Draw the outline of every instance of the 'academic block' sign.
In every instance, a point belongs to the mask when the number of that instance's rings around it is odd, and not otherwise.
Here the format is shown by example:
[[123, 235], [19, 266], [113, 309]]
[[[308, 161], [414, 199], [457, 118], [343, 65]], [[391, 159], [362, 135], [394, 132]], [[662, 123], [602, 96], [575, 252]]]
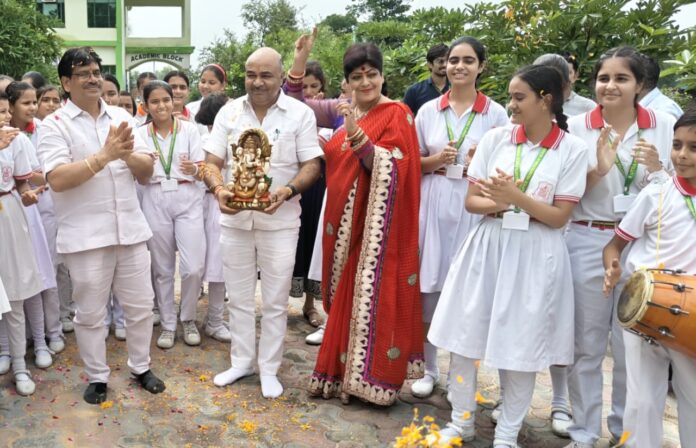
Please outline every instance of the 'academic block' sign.
[[135, 54], [126, 54], [126, 65], [129, 70], [136, 66], [146, 62], [152, 61], [165, 62], [173, 65], [180, 69], [185, 69], [190, 68], [190, 55], [186, 54], [160, 53], [137, 53]]

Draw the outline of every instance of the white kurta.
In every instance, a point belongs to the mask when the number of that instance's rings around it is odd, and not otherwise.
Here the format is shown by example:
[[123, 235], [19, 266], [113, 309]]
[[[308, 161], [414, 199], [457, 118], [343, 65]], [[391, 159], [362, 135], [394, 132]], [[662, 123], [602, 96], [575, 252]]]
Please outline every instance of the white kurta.
[[[445, 176], [431, 173], [424, 173], [421, 184], [421, 201], [419, 213], [420, 282], [421, 292], [428, 293], [441, 291], [448, 271], [457, 252], [463, 244], [471, 228], [481, 220], [481, 215], [468, 214], [464, 206], [468, 185], [466, 178], [458, 179], [450, 179]], [[508, 125], [508, 118], [503, 107], [480, 93], [473, 105], [459, 117], [449, 106], [449, 93], [428, 102], [420, 108], [416, 120], [416, 125], [421, 155], [425, 157], [440, 153], [449, 142], [445, 114], [447, 114], [455, 138], [459, 138], [471, 114], [476, 113], [470, 128], [460, 148], [460, 155], [463, 159], [471, 146], [478, 143], [486, 132], [492, 128]]]
[[[553, 365], [567, 365], [573, 361], [573, 329], [569, 323], [573, 321], [573, 293], [570, 262], [561, 229], [553, 229], [532, 219], [528, 231], [503, 229], [501, 218], [485, 217], [472, 231], [455, 258], [444, 285], [428, 337], [434, 345], [468, 358], [481, 359], [490, 367], [509, 370], [535, 372]], [[585, 189], [587, 148], [584, 142], [555, 128], [539, 145], [529, 144], [521, 127], [507, 127], [490, 131], [483, 138], [469, 168], [469, 178], [473, 183], [496, 174], [496, 167], [512, 174], [517, 144], [522, 144], [521, 174], [525, 176], [542, 147], [551, 148], [539, 165], [527, 189], [527, 194], [538, 201], [551, 204], [555, 201], [577, 202]]]
[[11, 310], [9, 301], [1, 278], [0, 279], [0, 321], [2, 318], [2, 314], [10, 311]]

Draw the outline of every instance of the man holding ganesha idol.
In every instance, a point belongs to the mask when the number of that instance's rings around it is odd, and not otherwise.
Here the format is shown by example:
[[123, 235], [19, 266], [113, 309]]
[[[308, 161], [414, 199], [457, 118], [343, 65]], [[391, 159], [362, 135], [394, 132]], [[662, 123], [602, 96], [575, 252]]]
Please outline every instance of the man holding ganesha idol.
[[[215, 376], [214, 383], [222, 387], [254, 373], [254, 362], [256, 358], [255, 299], [257, 272], [261, 272], [262, 315], [258, 359], [262, 396], [274, 399], [283, 393], [283, 387], [276, 377], [282, 358], [287, 321], [288, 290], [290, 286], [300, 225], [300, 207], [298, 194], [308, 188], [319, 176], [322, 151], [318, 144], [315, 114], [304, 104], [285, 95], [281, 90], [284, 75], [281, 55], [272, 48], [260, 48], [250, 55], [246, 62], [245, 83], [246, 95], [226, 104], [217, 115], [209, 140], [204, 146], [206, 153], [206, 183], [218, 200], [223, 215], [221, 219], [221, 246], [223, 253], [224, 275], [229, 298], [230, 324], [232, 330], [231, 353], [231, 368]], [[231, 181], [225, 185], [222, 174]]]

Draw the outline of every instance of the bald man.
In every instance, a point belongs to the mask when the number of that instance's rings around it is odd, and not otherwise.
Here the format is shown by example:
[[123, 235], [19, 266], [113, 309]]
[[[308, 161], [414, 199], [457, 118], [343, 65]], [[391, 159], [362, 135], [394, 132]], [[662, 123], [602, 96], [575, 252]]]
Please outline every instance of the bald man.
[[[320, 171], [319, 157], [323, 155], [318, 143], [314, 113], [303, 103], [286, 96], [280, 89], [284, 75], [281, 54], [270, 48], [262, 48], [255, 51], [246, 61], [245, 83], [246, 95], [227, 104], [218, 113], [209, 139], [204, 146], [207, 164], [211, 174], [206, 177], [206, 184], [216, 196], [223, 215], [221, 219], [221, 241], [225, 282], [229, 297], [231, 339], [231, 368], [215, 376], [214, 384], [223, 387], [253, 373], [256, 360], [255, 292], [257, 280], [257, 267], [261, 272], [262, 315], [258, 359], [262, 396], [274, 399], [283, 393], [283, 388], [277, 377], [283, 354], [283, 345], [287, 323], [288, 294], [292, 275], [300, 223], [299, 193], [306, 190], [318, 178]], [[272, 179], [271, 205], [263, 211], [241, 211], [230, 209], [226, 204], [234, 195], [223, 186], [221, 170], [228, 165], [230, 154], [229, 143], [238, 141], [239, 135], [249, 128], [262, 128], [272, 145], [271, 165], [269, 175]]]

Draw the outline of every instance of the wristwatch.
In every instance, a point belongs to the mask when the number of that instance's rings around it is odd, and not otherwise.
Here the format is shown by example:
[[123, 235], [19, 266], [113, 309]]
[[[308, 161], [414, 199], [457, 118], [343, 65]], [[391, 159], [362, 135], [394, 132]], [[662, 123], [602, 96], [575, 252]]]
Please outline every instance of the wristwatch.
[[290, 199], [297, 195], [299, 193], [296, 187], [290, 183], [289, 183], [285, 185], [291, 192], [290, 197], [289, 195], [287, 199]]

